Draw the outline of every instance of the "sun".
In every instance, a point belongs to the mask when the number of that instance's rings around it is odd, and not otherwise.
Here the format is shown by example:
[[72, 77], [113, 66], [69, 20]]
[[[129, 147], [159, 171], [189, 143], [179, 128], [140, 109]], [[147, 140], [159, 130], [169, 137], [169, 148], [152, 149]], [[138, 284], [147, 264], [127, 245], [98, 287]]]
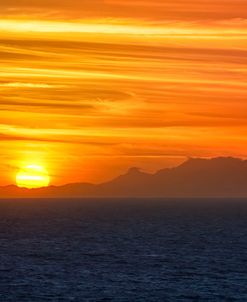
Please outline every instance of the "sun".
[[50, 182], [50, 178], [48, 173], [46, 169], [42, 166], [34, 164], [30, 164], [32, 165], [27, 165], [21, 168], [17, 174], [16, 177], [16, 183], [18, 187], [31, 189], [36, 188], [46, 187], [48, 186]]

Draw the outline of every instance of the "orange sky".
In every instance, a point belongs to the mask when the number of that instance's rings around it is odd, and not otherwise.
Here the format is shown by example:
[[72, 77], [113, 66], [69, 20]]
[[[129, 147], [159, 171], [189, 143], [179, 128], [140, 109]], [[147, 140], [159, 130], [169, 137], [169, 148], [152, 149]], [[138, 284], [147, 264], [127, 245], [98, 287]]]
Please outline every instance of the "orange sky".
[[247, 140], [247, 4], [246, 0], [167, 0], [110, 0], [106, 1], [94, 0], [10, 0], [0, 3], [0, 153], [0, 185], [13, 183], [17, 170], [26, 163], [43, 164], [50, 173], [53, 185], [82, 181], [99, 182], [112, 178], [132, 166], [137, 166], [149, 171], [178, 164], [188, 157], [237, 156], [246, 158]]

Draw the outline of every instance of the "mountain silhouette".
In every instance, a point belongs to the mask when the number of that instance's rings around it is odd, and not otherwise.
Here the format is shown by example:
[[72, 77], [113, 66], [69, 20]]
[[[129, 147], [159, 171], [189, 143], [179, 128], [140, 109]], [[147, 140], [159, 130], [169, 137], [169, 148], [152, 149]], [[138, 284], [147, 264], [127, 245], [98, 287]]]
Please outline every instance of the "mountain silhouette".
[[130, 168], [127, 173], [119, 176], [111, 181], [96, 185], [85, 183], [68, 184], [63, 186], [53, 186], [37, 189], [29, 189], [19, 188], [13, 185], [4, 187], [0, 187], [0, 195], [2, 198], [51, 197], [177, 197], [181, 198], [198, 197], [247, 197], [247, 161], [238, 158], [226, 157], [219, 157], [210, 159], [195, 158], [191, 158], [177, 167], [162, 169], [153, 174], [143, 172], [138, 168]]

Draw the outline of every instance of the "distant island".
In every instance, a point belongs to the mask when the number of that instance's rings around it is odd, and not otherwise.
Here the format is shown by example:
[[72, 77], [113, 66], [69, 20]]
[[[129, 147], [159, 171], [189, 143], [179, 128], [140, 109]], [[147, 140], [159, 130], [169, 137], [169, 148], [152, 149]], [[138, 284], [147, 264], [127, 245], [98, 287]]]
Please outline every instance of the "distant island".
[[213, 159], [191, 158], [177, 167], [163, 169], [158, 171], [154, 174], [145, 173], [137, 168], [130, 168], [127, 173], [107, 182], [101, 184], [77, 183], [60, 186], [52, 186], [36, 189], [29, 189], [19, 188], [14, 185], [0, 187], [0, 198], [55, 198], [78, 197], [168, 197], [181, 198], [198, 197], [202, 198], [219, 197], [247, 197], [247, 160], [229, 157], [218, 157]]

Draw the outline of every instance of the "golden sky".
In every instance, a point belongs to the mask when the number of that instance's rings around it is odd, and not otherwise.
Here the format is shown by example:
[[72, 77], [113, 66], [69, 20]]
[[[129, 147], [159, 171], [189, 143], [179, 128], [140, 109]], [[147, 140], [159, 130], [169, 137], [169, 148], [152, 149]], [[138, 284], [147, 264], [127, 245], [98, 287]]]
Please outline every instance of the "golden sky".
[[246, 0], [106, 0], [9, 0], [0, 2], [0, 153], [0, 185], [13, 183], [16, 171], [25, 164], [43, 164], [51, 175], [52, 183], [56, 185], [71, 182], [89, 181], [97, 183], [111, 178], [122, 173], [131, 166], [137, 166], [151, 172], [161, 168], [176, 165], [189, 157], [235, 156], [247, 157], [247, 4]]

